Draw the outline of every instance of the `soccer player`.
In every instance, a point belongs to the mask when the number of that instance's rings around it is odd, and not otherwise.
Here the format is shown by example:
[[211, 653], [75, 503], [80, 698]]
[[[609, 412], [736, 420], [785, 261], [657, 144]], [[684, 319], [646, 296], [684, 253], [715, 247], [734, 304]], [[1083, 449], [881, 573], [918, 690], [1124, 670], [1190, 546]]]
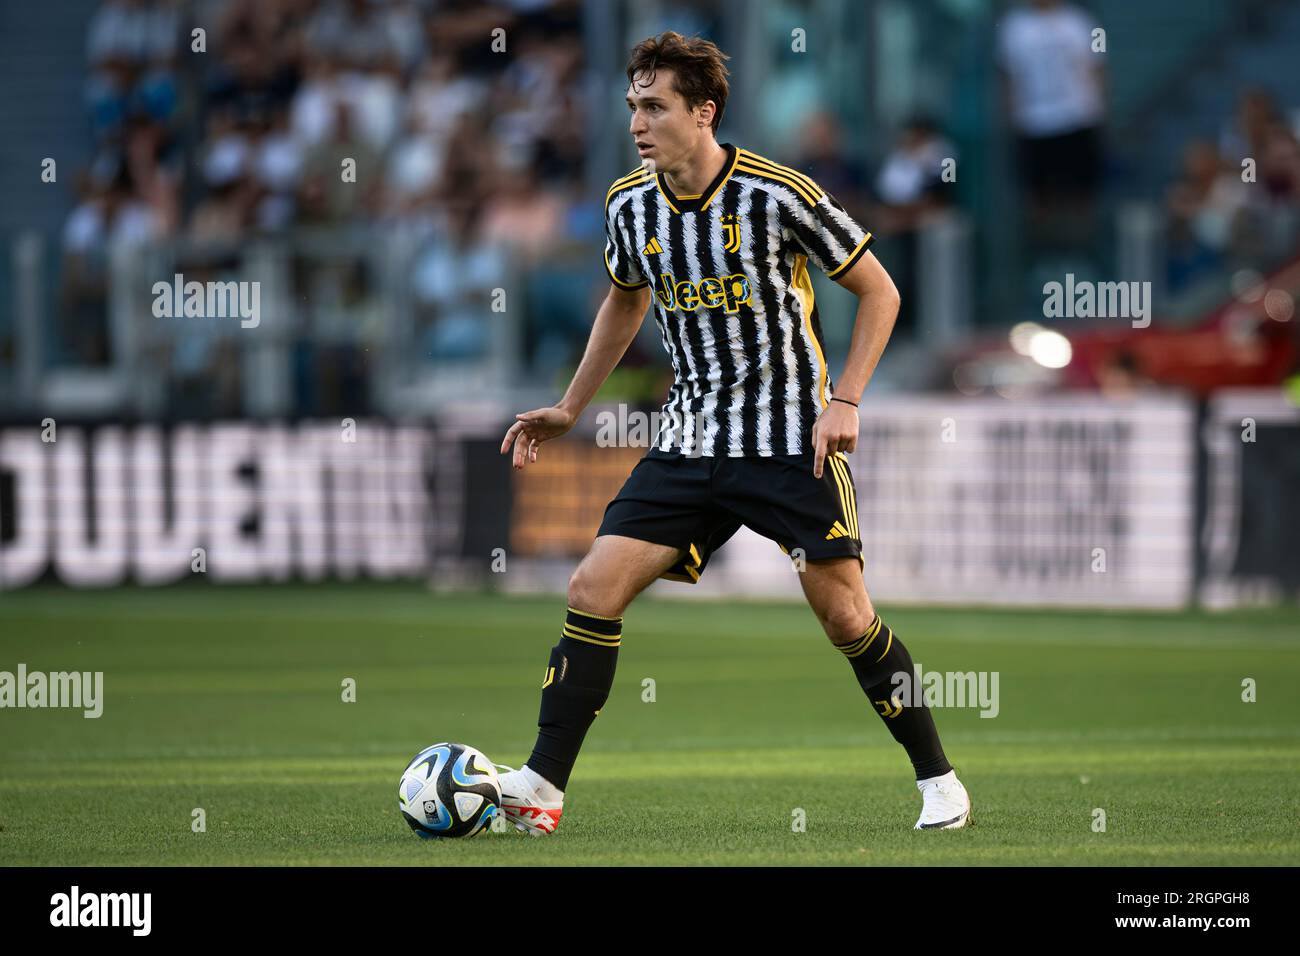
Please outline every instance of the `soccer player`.
[[[946, 758], [906, 647], [875, 612], [863, 582], [864, 563], [849, 461], [859, 436], [858, 402], [887, 342], [900, 302], [891, 278], [868, 250], [873, 237], [807, 175], [715, 138], [728, 97], [726, 57], [712, 42], [668, 32], [636, 44], [627, 71], [631, 134], [643, 165], [612, 183], [605, 198], [605, 262], [611, 283], [575, 377], [557, 406], [520, 413], [501, 443], [517, 470], [537, 460], [539, 445], [568, 432], [635, 337], [651, 302], [675, 375], [653, 444], [608, 507], [591, 548], [570, 579], [562, 635], [551, 653], [542, 684], [538, 738], [525, 766], [502, 774], [503, 812], [518, 828], [534, 835], [553, 832], [561, 817], [563, 796], [580, 747], [611, 691], [626, 606], [656, 578], [697, 582], [710, 557], [742, 524], [771, 539], [795, 560], [804, 594], [831, 642], [844, 654], [868, 700], [912, 762], [923, 803], [916, 829], [960, 828], [970, 821], [971, 801]], [[809, 261], [859, 298], [844, 376], [836, 383], [829, 378], [808, 266]]]

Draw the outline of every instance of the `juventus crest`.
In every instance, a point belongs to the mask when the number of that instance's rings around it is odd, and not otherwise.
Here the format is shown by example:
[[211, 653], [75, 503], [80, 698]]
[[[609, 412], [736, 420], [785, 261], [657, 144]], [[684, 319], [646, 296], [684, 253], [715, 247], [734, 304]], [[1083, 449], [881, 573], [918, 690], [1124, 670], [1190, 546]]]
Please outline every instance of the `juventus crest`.
[[721, 228], [723, 233], [725, 251], [733, 253], [739, 251], [740, 245], [740, 216], [732, 214], [728, 214], [721, 217]]

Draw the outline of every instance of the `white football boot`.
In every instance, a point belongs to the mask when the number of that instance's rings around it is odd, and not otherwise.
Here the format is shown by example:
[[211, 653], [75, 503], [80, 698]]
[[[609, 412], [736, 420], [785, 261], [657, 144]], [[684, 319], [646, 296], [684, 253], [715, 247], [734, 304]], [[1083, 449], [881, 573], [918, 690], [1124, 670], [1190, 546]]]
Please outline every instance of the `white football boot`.
[[971, 816], [971, 800], [966, 790], [956, 776], [955, 771], [951, 770], [946, 774], [917, 781], [917, 786], [923, 797], [923, 809], [914, 829], [952, 829], [961, 828], [973, 823]]
[[502, 795], [501, 809], [506, 819], [514, 824], [517, 829], [532, 836], [540, 836], [552, 833], [558, 825], [562, 814], [563, 793], [526, 765], [518, 770], [497, 763], [496, 767], [507, 771], [499, 775]]

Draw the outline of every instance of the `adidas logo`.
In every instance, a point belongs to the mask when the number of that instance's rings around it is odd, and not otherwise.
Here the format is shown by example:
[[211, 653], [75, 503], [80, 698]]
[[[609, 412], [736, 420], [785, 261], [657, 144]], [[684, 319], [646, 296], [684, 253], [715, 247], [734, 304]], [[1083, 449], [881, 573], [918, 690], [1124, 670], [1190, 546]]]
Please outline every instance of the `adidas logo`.
[[831, 540], [836, 538], [849, 536], [849, 534], [838, 520], [836, 521], [825, 537], [825, 540]]
[[643, 255], [653, 255], [663, 253], [663, 250], [656, 237], [652, 237], [645, 247], [641, 250]]

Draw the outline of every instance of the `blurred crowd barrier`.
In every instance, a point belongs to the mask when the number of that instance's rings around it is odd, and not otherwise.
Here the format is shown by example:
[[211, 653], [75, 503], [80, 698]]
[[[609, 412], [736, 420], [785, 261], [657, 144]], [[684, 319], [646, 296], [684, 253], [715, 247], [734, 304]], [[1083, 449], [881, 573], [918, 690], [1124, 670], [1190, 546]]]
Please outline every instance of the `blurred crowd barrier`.
[[[41, 360], [46, 331], [40, 281], [43, 253], [38, 240], [24, 248], [16, 264], [16, 378], [34, 401], [24, 403], [47, 414], [192, 418], [433, 413], [445, 403], [492, 391], [516, 394], [529, 377], [529, 315], [551, 315], [561, 285], [572, 278], [534, 271], [498, 246], [481, 246], [471, 251], [408, 230], [309, 228], [243, 239], [187, 238], [114, 245], [105, 263], [102, 363], [53, 366]], [[935, 349], [960, 344], [971, 329], [970, 224], [956, 212], [934, 217], [918, 232], [917, 297], [914, 321]], [[624, 368], [648, 367], [658, 373], [629, 397], [650, 400], [667, 392], [667, 366], [651, 317]]]

